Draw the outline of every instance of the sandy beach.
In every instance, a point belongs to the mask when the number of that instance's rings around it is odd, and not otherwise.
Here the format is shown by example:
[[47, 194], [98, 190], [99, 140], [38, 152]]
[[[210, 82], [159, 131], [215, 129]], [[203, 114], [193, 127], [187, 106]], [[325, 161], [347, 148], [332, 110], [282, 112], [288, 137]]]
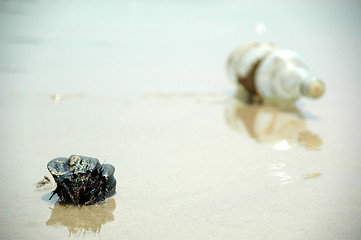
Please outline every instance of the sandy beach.
[[[359, 124], [361, 120], [360, 96], [361, 56], [361, 4], [357, 1], [208, 1], [170, 1], [30, 1], [0, 1], [0, 162], [0, 239], [234, 239], [361, 239], [361, 163], [357, 153], [361, 135]], [[271, 42], [281, 47], [294, 50], [303, 56], [312, 72], [324, 80], [327, 88], [325, 95], [319, 100], [300, 99], [292, 111], [285, 111], [270, 105], [249, 105], [235, 98], [236, 89], [226, 77], [225, 66], [227, 57], [238, 44], [249, 40]], [[69, 157], [72, 153], [98, 158], [100, 162], [114, 164], [118, 190], [106, 203], [88, 207], [58, 206], [55, 198], [48, 200], [55, 185], [45, 165], [55, 157]], [[37, 188], [37, 183], [45, 176], [49, 177], [53, 184], [47, 188]]]

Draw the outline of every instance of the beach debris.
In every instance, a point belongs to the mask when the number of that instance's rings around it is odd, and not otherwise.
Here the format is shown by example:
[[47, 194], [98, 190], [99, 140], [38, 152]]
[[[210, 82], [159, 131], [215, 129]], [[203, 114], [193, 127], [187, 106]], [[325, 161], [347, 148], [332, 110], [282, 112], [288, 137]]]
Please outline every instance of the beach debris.
[[261, 100], [282, 101], [295, 102], [299, 97], [303, 96], [316, 99], [322, 96], [325, 91], [325, 85], [321, 80], [311, 74], [301, 56], [294, 52], [289, 50], [281, 49], [270, 43], [249, 42], [241, 45], [232, 52], [227, 63], [227, 73], [232, 82], [236, 83], [241, 93], [247, 93], [248, 97]]
[[56, 93], [58, 94], [53, 94], [51, 97], [54, 103], [57, 104], [59, 103], [62, 97], [61, 94]]
[[61, 157], [51, 160], [47, 165], [48, 170], [52, 175], [57, 185], [50, 198], [51, 199], [56, 193], [59, 198], [59, 203], [65, 204], [82, 205], [89, 205], [101, 202], [115, 193], [116, 185], [116, 181], [114, 177], [115, 168], [109, 164], [100, 164], [99, 159], [77, 155], [71, 155], [69, 158]]
[[38, 181], [37, 185], [37, 189], [38, 188], [42, 187], [50, 183], [50, 178], [46, 176], [44, 176], [44, 178], [42, 180]]
[[307, 179], [311, 179], [319, 177], [323, 174], [320, 173], [307, 173], [309, 174], [304, 174], [304, 178]]
[[80, 99], [85, 97], [85, 95], [81, 93], [75, 93], [65, 94], [56, 93], [54, 94], [50, 95], [51, 99], [55, 105], [59, 105], [61, 103], [66, 100], [79, 99]]
[[41, 180], [37, 182], [36, 186], [36, 190], [40, 191], [44, 191], [49, 190], [53, 188], [54, 188], [55, 185], [53, 184], [48, 176], [43, 176], [45, 177]]

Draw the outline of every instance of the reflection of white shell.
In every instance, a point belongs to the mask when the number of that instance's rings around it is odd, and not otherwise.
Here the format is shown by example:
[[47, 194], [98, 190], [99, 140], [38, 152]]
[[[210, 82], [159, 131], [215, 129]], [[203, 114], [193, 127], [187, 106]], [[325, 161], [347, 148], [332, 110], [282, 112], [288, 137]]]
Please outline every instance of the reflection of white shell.
[[302, 95], [313, 98], [319, 98], [324, 92], [325, 88], [323, 83], [318, 79], [310, 74], [304, 60], [296, 53], [292, 51], [279, 49], [272, 44], [268, 43], [249, 42], [242, 45], [235, 49], [231, 54], [227, 63], [227, 69], [228, 77], [242, 89], [244, 88], [252, 94], [256, 94], [265, 99], [278, 99], [294, 101]]
[[287, 108], [282, 110], [274, 106], [251, 104], [246, 104], [239, 101], [235, 100], [230, 102], [225, 112], [226, 121], [229, 126], [240, 133], [246, 133], [258, 142], [265, 143], [270, 145], [279, 150], [287, 150], [297, 145], [301, 145], [311, 150], [318, 150], [322, 144], [322, 139], [317, 135], [308, 130], [306, 122], [297, 108]]

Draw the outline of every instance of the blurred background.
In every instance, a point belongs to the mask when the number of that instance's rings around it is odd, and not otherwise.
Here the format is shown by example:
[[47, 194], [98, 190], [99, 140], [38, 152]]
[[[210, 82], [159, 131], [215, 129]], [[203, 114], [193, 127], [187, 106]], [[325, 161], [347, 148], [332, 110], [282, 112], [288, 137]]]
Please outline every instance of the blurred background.
[[[87, 238], [130, 239], [360, 239], [361, 203], [361, 163], [357, 151], [361, 136], [359, 125], [361, 118], [360, 98], [361, 80], [361, 2], [357, 0], [333, 1], [260, 0], [244, 1], [182, 1], [142, 0], [138, 1], [56, 0], [1, 0], [0, 6], [0, 239], [66, 238], [75, 232], [96, 229], [98, 235], [86, 234]], [[227, 57], [236, 46], [247, 41], [273, 42], [280, 47], [296, 51], [305, 59], [312, 73], [322, 79], [327, 87], [325, 95], [317, 101], [300, 99], [294, 112], [289, 113], [268, 107], [247, 105], [233, 98], [237, 90], [227, 78], [225, 68]], [[84, 154], [114, 165], [118, 182], [117, 193], [105, 213], [99, 207], [96, 214], [104, 218], [98, 226], [82, 226], [69, 223], [69, 211], [47, 200], [49, 192], [36, 191], [36, 183], [45, 175], [50, 177], [45, 164], [55, 157], [67, 157], [72, 154]], [[76, 217], [88, 216], [79, 212]]]
[[[231, 87], [225, 78], [224, 67], [227, 56], [238, 45], [246, 41], [270, 41], [281, 47], [297, 51], [306, 59], [312, 71], [326, 81], [330, 94], [340, 95], [347, 92], [348, 96], [356, 94], [360, 72], [358, 65], [360, 53], [360, 5], [359, 1], [288, 1], [216, 1], [68, 1], [28, 1], [1, 1], [1, 28], [1, 91], [14, 89], [18, 91], [55, 92], [83, 92], [115, 94], [122, 94], [130, 90], [140, 92], [146, 89], [188, 91], [222, 91]], [[342, 90], [332, 87], [340, 81], [345, 82], [345, 86]]]

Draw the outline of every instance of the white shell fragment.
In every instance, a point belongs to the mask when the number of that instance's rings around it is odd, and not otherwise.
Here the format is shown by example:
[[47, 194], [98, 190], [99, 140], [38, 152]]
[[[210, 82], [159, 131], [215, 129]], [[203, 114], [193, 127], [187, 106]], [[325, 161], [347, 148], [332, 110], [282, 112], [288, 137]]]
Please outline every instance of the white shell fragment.
[[310, 73], [302, 57], [293, 51], [280, 49], [270, 43], [249, 42], [241, 45], [232, 52], [227, 63], [227, 70], [230, 80], [235, 83], [240, 89], [245, 90], [252, 95], [256, 95], [262, 99], [294, 101], [303, 96], [311, 98], [319, 98], [325, 93], [325, 86], [323, 82]]

